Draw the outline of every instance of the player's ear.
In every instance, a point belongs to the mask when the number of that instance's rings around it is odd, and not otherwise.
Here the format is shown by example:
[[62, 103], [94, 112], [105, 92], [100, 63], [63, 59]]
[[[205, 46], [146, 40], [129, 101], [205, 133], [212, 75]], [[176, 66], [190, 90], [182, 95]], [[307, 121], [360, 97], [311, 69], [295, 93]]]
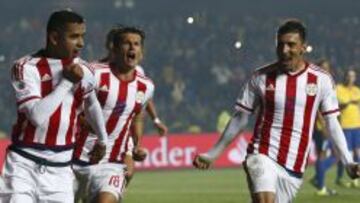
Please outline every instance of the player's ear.
[[307, 52], [307, 50], [306, 52], [308, 44], [305, 42], [304, 42], [301, 49], [303, 55], [304, 54]]
[[58, 44], [59, 40], [60, 37], [58, 32], [54, 31], [50, 31], [48, 34], [48, 40], [51, 45], [56, 46]]

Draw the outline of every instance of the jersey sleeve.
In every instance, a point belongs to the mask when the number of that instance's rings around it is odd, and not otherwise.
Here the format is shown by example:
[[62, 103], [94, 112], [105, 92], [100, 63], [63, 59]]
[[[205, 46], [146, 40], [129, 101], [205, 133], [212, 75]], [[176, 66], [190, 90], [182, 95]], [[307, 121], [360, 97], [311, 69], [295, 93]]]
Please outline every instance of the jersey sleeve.
[[331, 76], [326, 76], [321, 83], [321, 88], [322, 92], [321, 93], [320, 110], [323, 116], [331, 115], [335, 115], [337, 116], [340, 114], [338, 100], [335, 88], [335, 85]]
[[145, 93], [145, 98], [143, 104], [143, 108], [145, 108], [147, 103], [152, 99], [154, 94], [155, 88], [155, 87], [152, 83], [148, 85], [148, 89]]
[[41, 99], [41, 81], [40, 76], [36, 67], [31, 65], [27, 63], [23, 64], [19, 63], [15, 63], [12, 69], [11, 81], [14, 92], [15, 90], [15, 94], [17, 105], [19, 110], [22, 111], [26, 104], [30, 101], [37, 99]]
[[94, 69], [89, 64], [83, 63], [81, 65], [84, 75], [82, 80], [81, 81], [81, 87], [83, 90], [83, 97], [84, 99], [88, 97], [90, 92], [91, 93], [94, 90], [96, 85], [96, 81], [94, 73]]
[[235, 111], [241, 111], [246, 113], [251, 114], [253, 113], [256, 107], [256, 99], [258, 98], [257, 83], [258, 76], [253, 75], [251, 79], [247, 81], [247, 82], [243, 88], [236, 101], [235, 107]]

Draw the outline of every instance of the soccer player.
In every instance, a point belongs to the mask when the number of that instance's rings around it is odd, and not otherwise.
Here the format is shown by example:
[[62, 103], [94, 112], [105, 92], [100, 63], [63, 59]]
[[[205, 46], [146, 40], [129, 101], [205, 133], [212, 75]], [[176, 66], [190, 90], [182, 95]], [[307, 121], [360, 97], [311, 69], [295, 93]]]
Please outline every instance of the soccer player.
[[[346, 139], [349, 150], [353, 152], [356, 161], [360, 161], [360, 97], [360, 88], [355, 85], [356, 77], [356, 72], [352, 69], [350, 69], [345, 72], [345, 75], [343, 83], [337, 85], [336, 89], [340, 107], [341, 112], [340, 117], [340, 123], [343, 129]], [[336, 181], [337, 184], [346, 186], [347, 187], [353, 186], [354, 187], [360, 187], [358, 180], [357, 178], [350, 183], [345, 183], [342, 179], [344, 169], [341, 162], [339, 163]]]
[[[146, 107], [146, 111], [150, 116], [153, 121], [154, 125], [157, 129], [159, 133], [160, 136], [163, 136], [167, 134], [168, 130], [167, 126], [161, 121], [156, 110], [156, 107], [154, 102], [152, 98], [148, 103]], [[112, 53], [111, 50], [113, 46], [112, 39], [114, 34], [117, 30], [122, 28], [122, 26], [116, 26], [111, 29], [108, 33], [106, 37], [105, 48], [106, 48], [108, 52], [107, 56], [102, 59], [98, 60], [101, 62], [108, 62], [109, 58], [110, 58]], [[143, 69], [140, 65], [137, 65], [136, 68], [137, 72], [145, 76], [145, 73]]]
[[233, 116], [218, 142], [206, 153], [198, 155], [194, 158], [194, 166], [201, 169], [207, 169], [239, 132], [245, 128], [248, 122], [249, 114], [256, 113], [258, 117], [255, 126], [253, 137], [247, 149], [248, 153], [244, 165], [250, 191], [253, 202], [271, 203], [276, 202], [280, 203], [292, 201], [300, 187], [308, 156], [313, 128], [317, 111], [320, 110], [326, 122], [326, 126], [335, 145], [340, 152], [341, 158], [348, 170], [350, 176], [354, 178], [360, 175], [360, 166], [354, 163], [352, 157], [347, 149], [345, 139], [340, 125], [337, 119], [339, 112], [333, 81], [330, 75], [315, 65], [308, 62], [303, 58], [306, 50], [306, 30], [302, 23], [296, 20], [289, 20], [279, 27], [277, 34], [277, 45], [276, 49], [278, 60], [273, 63], [255, 71], [246, 85], [236, 102], [235, 111]]
[[23, 203], [42, 202], [74, 202], [73, 187], [74, 174], [70, 166], [74, 144], [74, 135], [77, 124], [77, 116], [84, 106], [86, 112], [90, 119], [92, 127], [98, 134], [98, 140], [89, 155], [94, 162], [101, 159], [105, 152], [107, 137], [104, 120], [101, 116], [101, 108], [94, 91], [95, 79], [92, 70], [85, 61], [77, 57], [84, 45], [85, 24], [83, 18], [77, 13], [65, 10], [52, 13], [48, 21], [46, 47], [33, 55], [26, 56], [18, 60], [12, 69], [12, 83], [17, 101], [18, 119], [12, 130], [12, 143], [8, 149], [3, 176], [11, 191], [7, 200], [1, 199], [5, 202]]
[[117, 202], [123, 197], [124, 188], [126, 184], [124, 159], [127, 155], [131, 155], [131, 148], [134, 147], [135, 154], [140, 145], [141, 137], [142, 132], [138, 132], [137, 123], [134, 124], [135, 130], [133, 138], [135, 138], [135, 147], [130, 140], [130, 128], [134, 122], [141, 122], [142, 116], [142, 110], [153, 95], [154, 90], [154, 86], [151, 80], [134, 70], [143, 57], [143, 46], [145, 37], [144, 32], [136, 28], [130, 27], [124, 27], [114, 32], [112, 53], [108, 62], [95, 64], [96, 88], [98, 98], [102, 107], [103, 113], [106, 123], [106, 129], [109, 135], [108, 150], [103, 159], [99, 162], [92, 162], [87, 152], [91, 150], [96, 140], [95, 134], [89, 132], [79, 138], [79, 142], [74, 153], [74, 168], [79, 177], [85, 181], [80, 184], [85, 184], [88, 189], [86, 193], [90, 201], [101, 202]]

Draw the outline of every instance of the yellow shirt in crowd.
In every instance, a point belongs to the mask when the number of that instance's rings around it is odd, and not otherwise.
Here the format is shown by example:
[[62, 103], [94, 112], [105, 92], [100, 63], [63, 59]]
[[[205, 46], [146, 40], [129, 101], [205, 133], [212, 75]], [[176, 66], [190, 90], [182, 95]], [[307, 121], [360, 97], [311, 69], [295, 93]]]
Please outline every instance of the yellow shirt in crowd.
[[[358, 128], [360, 128], [360, 108], [359, 104], [355, 104], [351, 103], [352, 104], [348, 104], [345, 108], [341, 109], [340, 122], [341, 126], [345, 129]], [[350, 101], [360, 101], [360, 90], [357, 86], [347, 87], [341, 84], [338, 84], [336, 88], [337, 96], [340, 105], [348, 103]]]

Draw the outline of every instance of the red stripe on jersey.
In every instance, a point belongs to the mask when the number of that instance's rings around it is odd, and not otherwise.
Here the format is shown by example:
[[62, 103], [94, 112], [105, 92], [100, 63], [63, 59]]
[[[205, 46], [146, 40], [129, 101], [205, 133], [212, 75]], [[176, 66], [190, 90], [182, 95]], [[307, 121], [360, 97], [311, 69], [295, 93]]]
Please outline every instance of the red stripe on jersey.
[[[38, 70], [40, 74], [41, 82], [41, 94], [43, 98], [45, 97], [52, 92], [53, 88], [52, 83], [52, 74], [50, 68], [50, 67], [46, 58], [41, 58], [37, 65]], [[57, 136], [60, 123], [61, 115], [61, 105], [60, 105], [51, 116], [49, 120], [48, 128], [45, 140], [45, 144], [48, 146], [52, 146], [56, 145], [56, 138]]]
[[259, 149], [259, 152], [263, 154], [268, 154], [269, 147], [270, 141], [270, 132], [273, 121], [275, 106], [274, 100], [275, 100], [276, 79], [276, 75], [277, 76], [275, 71], [272, 72], [267, 74], [266, 77], [265, 97], [264, 116], [263, 124]]
[[59, 128], [61, 116], [61, 110], [62, 106], [61, 104], [51, 116], [49, 122], [48, 128], [46, 136], [45, 144], [48, 146], [52, 146], [56, 145], [56, 140]]
[[36, 96], [31, 96], [29, 97], [17, 102], [18, 107], [19, 106], [24, 103], [33, 99], [38, 99], [42, 97]]
[[[36, 65], [38, 71], [40, 76], [41, 84], [41, 96], [44, 97], [50, 93], [52, 89], [52, 83], [51, 74], [48, 62], [47, 62], [46, 58], [41, 58]], [[24, 133], [24, 142], [27, 144], [32, 144], [34, 139], [35, 133], [36, 128], [35, 127], [30, 121], [28, 121]]]
[[128, 92], [128, 82], [119, 82], [119, 85], [118, 98], [114, 108], [106, 124], [106, 129], [108, 134], [111, 134], [115, 127], [121, 115], [126, 107], [126, 100]]
[[[145, 97], [145, 93], [147, 88], [145, 84], [139, 81], [137, 83], [137, 94], [144, 95]], [[142, 107], [141, 102], [135, 101], [136, 103], [134, 108], [134, 112], [137, 114], [141, 112]], [[129, 134], [126, 138], [126, 142], [125, 149], [121, 156], [122, 158], [122, 160], [124, 160], [127, 150], [128, 152], [129, 136], [130, 138]], [[139, 99], [143, 99], [145, 98], [141, 98]]]
[[74, 132], [74, 125], [76, 117], [76, 110], [80, 105], [83, 102], [81, 101], [82, 95], [82, 90], [79, 86], [76, 90], [74, 95], [74, 99], [71, 107], [70, 120], [68, 129], [66, 135], [66, 145], [71, 144]]
[[[310, 95], [308, 94], [306, 98], [306, 103], [303, 122], [303, 126], [302, 130], [301, 139], [299, 144], [297, 156], [294, 168], [295, 172], [301, 172], [301, 168], [304, 162], [306, 152], [308, 148], [309, 140], [309, 135], [311, 120], [311, 115], [314, 107], [315, 97], [317, 95]], [[317, 84], [317, 76], [313, 74], [309, 73], [308, 74], [307, 84]]]
[[[118, 137], [115, 141], [113, 148], [110, 155], [110, 162], [118, 162], [117, 158], [119, 154], [122, 142], [123, 142], [125, 136], [128, 136], [126, 137], [125, 146], [125, 150], [121, 157], [122, 158], [124, 158], [125, 154], [128, 149], [128, 145], [127, 145], [129, 137], [129, 126], [132, 122], [132, 120], [135, 114], [140, 112], [142, 107], [141, 103], [141, 99], [145, 99], [145, 97], [146, 85], [138, 80], [137, 84], [136, 102], [135, 106], [127, 119], [125, 124], [122, 129]], [[137, 100], [140, 99], [139, 103]]]
[[327, 115], [341, 111], [339, 109], [335, 109], [335, 110], [324, 112], [320, 113], [324, 116]]
[[100, 82], [99, 89], [97, 95], [99, 102], [102, 108], [105, 104], [108, 96], [110, 85], [110, 73], [102, 73], [100, 76]]
[[52, 90], [52, 74], [50, 68], [50, 67], [46, 58], [41, 58], [37, 64], [37, 68], [40, 75], [41, 83], [41, 96], [44, 97], [48, 95]]
[[280, 143], [280, 147], [277, 158], [279, 164], [284, 165], [286, 162], [289, 149], [293, 126], [296, 97], [297, 81], [297, 77], [295, 76], [287, 76], [286, 87], [286, 93], [284, 115], [283, 123], [281, 133]]

